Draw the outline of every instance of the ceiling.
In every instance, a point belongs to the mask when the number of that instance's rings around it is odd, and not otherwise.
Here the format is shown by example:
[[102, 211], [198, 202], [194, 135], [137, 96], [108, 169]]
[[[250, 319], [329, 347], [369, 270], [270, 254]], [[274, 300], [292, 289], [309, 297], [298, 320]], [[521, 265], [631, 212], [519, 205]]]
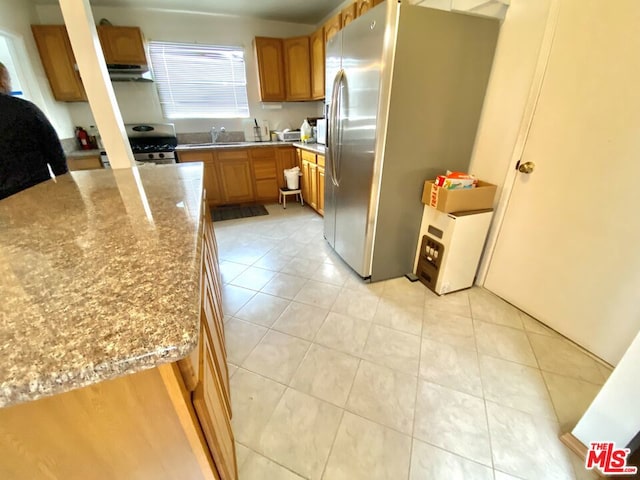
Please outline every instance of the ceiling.
[[[134, 7], [139, 7], [186, 11], [192, 11], [255, 17], [257, 18], [315, 25], [325, 18], [329, 13], [341, 4], [345, 0], [90, 0], [91, 6]], [[37, 4], [58, 4], [58, 0], [33, 0]]]

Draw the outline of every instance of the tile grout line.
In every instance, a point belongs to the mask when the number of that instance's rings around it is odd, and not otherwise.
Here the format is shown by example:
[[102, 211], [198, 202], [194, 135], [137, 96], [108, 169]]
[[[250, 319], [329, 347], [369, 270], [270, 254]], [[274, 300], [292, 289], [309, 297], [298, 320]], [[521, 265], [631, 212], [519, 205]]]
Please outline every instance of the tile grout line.
[[[248, 450], [266, 459], [284, 469], [292, 473], [297, 476], [306, 480], [310, 480], [309, 477], [304, 476], [296, 472], [290, 468], [269, 457], [258, 451], [240, 442], [237, 441], [235, 442], [241, 445]], [[245, 459], [243, 466], [246, 464], [247, 460]], [[238, 474], [242, 468], [242, 467], [238, 469]]]
[[[495, 479], [495, 472], [494, 447], [493, 436], [491, 430], [489, 418], [487, 400], [485, 396], [485, 389], [481, 366], [480, 363], [480, 354], [479, 350], [476, 350], [476, 358], [478, 366], [478, 371], [482, 392], [486, 425], [489, 439], [489, 445], [491, 460], [492, 473]], [[474, 339], [476, 342], [476, 346], [478, 345], [477, 332], [471, 298], [469, 295], [468, 299], [470, 312], [472, 316], [472, 326], [474, 334]]]

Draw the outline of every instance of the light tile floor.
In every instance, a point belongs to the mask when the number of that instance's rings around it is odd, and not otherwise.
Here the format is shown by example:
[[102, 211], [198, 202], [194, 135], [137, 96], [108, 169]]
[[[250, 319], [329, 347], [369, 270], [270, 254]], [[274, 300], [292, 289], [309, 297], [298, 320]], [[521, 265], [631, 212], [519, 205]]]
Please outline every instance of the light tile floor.
[[268, 205], [270, 215], [215, 223], [219, 249], [235, 436], [240, 479], [414, 480], [593, 479], [557, 439], [559, 433], [571, 430], [607, 378], [609, 369], [551, 330], [480, 287], [438, 298], [422, 285], [402, 278], [371, 284], [363, 282], [329, 248], [322, 235], [323, 219], [306, 207], [290, 204], [287, 210]]

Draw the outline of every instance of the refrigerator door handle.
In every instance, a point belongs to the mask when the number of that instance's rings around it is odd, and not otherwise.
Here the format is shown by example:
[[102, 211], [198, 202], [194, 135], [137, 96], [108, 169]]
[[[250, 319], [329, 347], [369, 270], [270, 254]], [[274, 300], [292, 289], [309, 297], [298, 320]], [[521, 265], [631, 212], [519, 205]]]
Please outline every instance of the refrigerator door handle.
[[341, 97], [340, 93], [340, 89], [344, 75], [344, 70], [340, 69], [335, 76], [332, 89], [331, 102], [329, 110], [329, 135], [328, 144], [331, 161], [331, 180], [335, 187], [340, 185], [337, 179], [337, 172], [336, 165], [340, 154], [339, 141], [339, 134], [340, 128], [339, 124], [340, 120], [339, 115], [340, 108], [339, 99]]

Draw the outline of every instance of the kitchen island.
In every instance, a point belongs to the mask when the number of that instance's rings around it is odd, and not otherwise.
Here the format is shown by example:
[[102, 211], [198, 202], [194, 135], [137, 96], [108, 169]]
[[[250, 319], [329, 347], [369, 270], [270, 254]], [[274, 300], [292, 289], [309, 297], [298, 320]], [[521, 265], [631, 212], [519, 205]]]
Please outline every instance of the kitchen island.
[[2, 297], [0, 308], [0, 467], [0, 478], [167, 478], [236, 479], [235, 455], [230, 422], [230, 403], [215, 239], [203, 193], [203, 165], [197, 164], [142, 167], [138, 169], [77, 171], [40, 184], [0, 202], [0, 270]]

